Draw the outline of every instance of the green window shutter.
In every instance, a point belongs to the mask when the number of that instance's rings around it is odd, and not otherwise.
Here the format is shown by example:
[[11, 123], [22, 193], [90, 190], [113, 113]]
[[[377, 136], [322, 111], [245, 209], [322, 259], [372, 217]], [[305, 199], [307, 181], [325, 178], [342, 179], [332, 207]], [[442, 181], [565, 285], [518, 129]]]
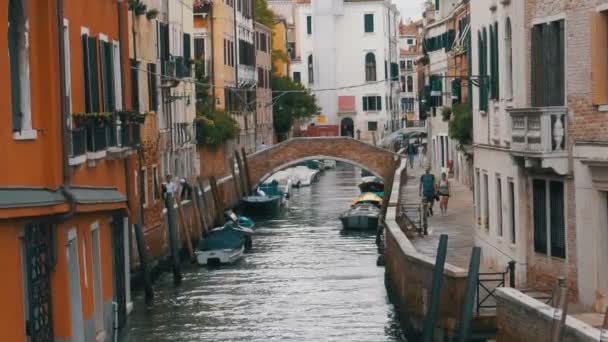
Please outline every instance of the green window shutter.
[[496, 21], [494, 24], [494, 67], [495, 65], [494, 73], [494, 77], [495, 87], [494, 85], [495, 92], [494, 97], [495, 99], [499, 99], [500, 95], [499, 82], [499, 54], [498, 50], [499, 46], [498, 33], [498, 24]]
[[82, 43], [82, 48], [83, 64], [85, 83], [84, 82], [85, 106], [85, 112], [92, 112], [91, 87], [91, 78], [89, 64], [89, 48], [88, 44], [89, 40], [87, 35], [81, 35]]
[[388, 80], [388, 63], [385, 59], [384, 67], [386, 68], [384, 68], [385, 74], [385, 80]]
[[383, 110], [382, 109], [382, 98], [381, 96], [377, 96], [376, 99], [376, 109], [379, 111]]
[[191, 58], [191, 43], [190, 34], [184, 33], [183, 36], [183, 54], [184, 60], [185, 60], [187, 64]]
[[147, 67], [148, 71], [148, 87], [149, 101], [150, 111], [157, 111], [158, 107], [157, 95], [156, 76], [156, 64], [150, 62]]
[[453, 104], [460, 103], [461, 103], [461, 81], [459, 78], [452, 80], [451, 84], [452, 102]]
[[374, 31], [374, 15], [372, 14], [364, 14], [364, 29], [366, 33], [373, 33]]
[[312, 34], [312, 18], [311, 16], [307, 16], [307, 34], [310, 35]]
[[132, 95], [131, 93], [132, 99], [132, 109], [135, 110], [140, 110], [139, 95], [138, 97], [139, 91], [139, 80], [138, 76], [139, 72], [138, 67], [139, 67], [138, 62], [134, 61], [136, 60], [131, 59], [130, 62], [131, 70], [131, 75]]
[[22, 9], [18, 8], [21, 3], [20, 1], [10, 1], [10, 6], [9, 11], [10, 15], [9, 20], [9, 31], [8, 35], [9, 55], [10, 70], [11, 92], [12, 120], [12, 131], [20, 131], [22, 127], [22, 121], [21, 104], [22, 100], [21, 87], [21, 78], [19, 72], [19, 40], [18, 42], [19, 33], [17, 28], [18, 24], [18, 13]]
[[440, 7], [440, 0], [435, 0], [435, 10], [438, 11]]
[[297, 83], [301, 83], [301, 73], [299, 72], [294, 72], [293, 75], [293, 81]]
[[89, 66], [90, 76], [91, 107], [91, 112], [100, 112], [99, 83], [98, 56], [97, 39], [94, 37], [88, 37]]
[[363, 111], [368, 111], [368, 98], [364, 96], [362, 99], [363, 103]]
[[114, 110], [113, 101], [113, 83], [111, 63], [112, 59], [111, 57], [112, 51], [111, 45], [104, 41], [100, 41], [100, 50], [101, 72], [102, 95], [103, 107], [103, 111], [109, 112]]

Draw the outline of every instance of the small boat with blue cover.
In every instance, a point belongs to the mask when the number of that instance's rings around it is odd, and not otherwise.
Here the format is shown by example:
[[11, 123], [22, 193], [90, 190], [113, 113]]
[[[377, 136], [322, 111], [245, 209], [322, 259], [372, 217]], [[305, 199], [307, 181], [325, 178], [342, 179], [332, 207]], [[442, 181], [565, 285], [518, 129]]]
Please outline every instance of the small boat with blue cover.
[[235, 262], [243, 256], [245, 241], [245, 237], [244, 233], [234, 228], [235, 226], [231, 221], [223, 226], [214, 229], [209, 232], [206, 238], [200, 241], [195, 252], [197, 263], [201, 265], [216, 264], [229, 264]]

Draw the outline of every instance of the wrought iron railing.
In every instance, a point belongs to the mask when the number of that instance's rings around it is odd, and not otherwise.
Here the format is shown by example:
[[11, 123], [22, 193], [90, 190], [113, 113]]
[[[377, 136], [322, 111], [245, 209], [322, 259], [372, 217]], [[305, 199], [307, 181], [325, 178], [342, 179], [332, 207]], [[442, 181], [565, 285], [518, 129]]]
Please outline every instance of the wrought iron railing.
[[71, 131], [71, 141], [70, 156], [73, 157], [83, 155], [87, 152], [87, 143], [86, 130], [82, 128], [78, 128]]
[[130, 145], [131, 146], [136, 147], [140, 145], [141, 143], [141, 126], [137, 124], [132, 124], [131, 127], [132, 135], [132, 139]]
[[477, 281], [477, 314], [479, 317], [481, 309], [496, 309], [496, 289], [502, 287], [506, 287], [508, 280], [509, 287], [515, 288], [515, 262], [510, 260], [504, 272], [480, 272]]
[[108, 142], [108, 126], [99, 127], [92, 125], [86, 128], [87, 134], [87, 152], [98, 152], [103, 150], [107, 148]]

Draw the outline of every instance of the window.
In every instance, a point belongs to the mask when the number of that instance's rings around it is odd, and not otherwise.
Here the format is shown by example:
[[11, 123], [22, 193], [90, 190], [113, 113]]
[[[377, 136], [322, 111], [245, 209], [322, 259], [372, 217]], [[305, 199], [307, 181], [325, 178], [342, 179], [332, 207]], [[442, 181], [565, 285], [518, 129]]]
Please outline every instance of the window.
[[515, 190], [513, 181], [508, 181], [509, 201], [509, 209], [510, 229], [510, 233], [511, 243], [514, 244], [516, 243], [516, 219], [515, 196]]
[[512, 48], [512, 31], [510, 18], [507, 17], [505, 25], [505, 47], [506, 49], [505, 53], [506, 65], [506, 96], [511, 99], [513, 90], [513, 71]]
[[263, 88], [264, 86], [264, 71], [262, 68], [258, 67], [258, 80], [257, 84], [258, 88]]
[[490, 97], [496, 101], [499, 97], [499, 71], [498, 48], [498, 25], [496, 21], [494, 24], [490, 26], [490, 70], [491, 74], [490, 83]]
[[404, 70], [406, 67], [406, 62], [403, 60], [401, 60], [400, 63], [400, 69]]
[[372, 81], [376, 81], [376, 62], [375, 55], [370, 52], [366, 54], [365, 59], [365, 63], [366, 81], [368, 82]]
[[503, 235], [503, 229], [502, 206], [502, 185], [500, 175], [496, 174], [496, 212], [497, 226], [497, 230], [498, 236], [502, 237]]
[[407, 45], [412, 45], [414, 44], [414, 40], [412, 38], [408, 38], [407, 41]]
[[481, 194], [480, 187], [480, 173], [479, 169], [476, 169], [475, 174], [475, 214], [477, 221], [478, 226], [482, 225], [481, 224], [481, 201], [480, 194]]
[[131, 59], [130, 63], [131, 67], [131, 75], [132, 95], [133, 93], [132, 100], [132, 105], [133, 109], [138, 111], [142, 109], [140, 97], [139, 82], [139, 65], [140, 63], [132, 59]]
[[309, 55], [308, 58], [308, 82], [311, 84], [315, 83], [314, 82], [314, 74], [313, 59], [313, 55]]
[[262, 33], [260, 33], [260, 47], [261, 51], [267, 52], [267, 43], [266, 34]]
[[123, 107], [123, 102], [122, 104], [123, 99], [122, 90], [121, 59], [120, 48], [119, 43], [115, 41], [113, 44], [113, 62], [114, 76], [115, 108], [120, 111]]
[[154, 201], [160, 199], [161, 195], [160, 189], [159, 188], [159, 184], [158, 169], [155, 165], [152, 169], [153, 185], [153, 195]]
[[200, 37], [195, 37], [194, 40], [194, 59], [199, 60], [204, 60], [205, 58], [205, 39]]
[[297, 83], [301, 83], [301, 72], [293, 72], [293, 81]]
[[559, 258], [565, 258], [566, 252], [565, 247], [564, 192], [563, 182], [540, 179], [535, 179], [533, 182], [533, 204], [534, 238], [534, 246], [535, 252], [540, 253]]
[[411, 93], [411, 92], [415, 91], [413, 89], [413, 78], [412, 76], [408, 76], [407, 79], [407, 92]]
[[157, 87], [156, 80], [156, 63], [149, 63], [147, 66], [148, 85], [149, 107], [150, 111], [154, 112], [158, 110]]
[[406, 78], [405, 76], [401, 76], [400, 79], [401, 92], [405, 92], [406, 90]]
[[563, 106], [565, 94], [564, 63], [564, 52], [565, 48], [564, 29], [564, 20], [559, 20], [548, 23], [535, 25], [532, 29], [531, 56], [531, 62], [532, 106], [536, 107], [557, 106]]
[[142, 201], [144, 209], [145, 208], [147, 208], [148, 204], [148, 185], [147, 181], [148, 181], [147, 177], [147, 173], [145, 168], [142, 168], [141, 171], [141, 180], [143, 183], [143, 197]]
[[413, 98], [402, 98], [401, 101], [401, 111], [405, 113], [413, 113], [414, 111], [414, 103], [415, 99]]
[[479, 75], [481, 79], [480, 86], [478, 87], [479, 91], [479, 100], [478, 105], [480, 111], [487, 111], [488, 107], [488, 89], [489, 83], [486, 77], [487, 75], [487, 32], [485, 27], [482, 30], [478, 32], [478, 61]]
[[64, 83], [67, 100], [68, 112], [72, 113], [71, 85], [71, 63], [69, 43], [70, 42], [69, 35], [69, 29], [67, 20], [64, 20], [63, 29], [63, 39], [61, 48], [63, 49], [64, 53], [64, 60], [65, 68], [64, 79]]
[[591, 44], [593, 47], [591, 55], [592, 61], [591, 69], [592, 93], [593, 104], [598, 105], [603, 105], [608, 103], [608, 44], [608, 11], [598, 12], [593, 10], [591, 16], [592, 21], [591, 34]]
[[382, 109], [382, 97], [380, 96], [364, 96], [363, 99], [363, 111], [381, 111]]
[[114, 81], [112, 63], [113, 57], [112, 55], [113, 51], [112, 44], [106, 40], [99, 40], [100, 48], [101, 80], [103, 100], [103, 110], [107, 112], [111, 112], [115, 110], [114, 87]]
[[364, 32], [367, 33], [373, 33], [374, 31], [374, 15], [372, 14], [364, 14]]
[[484, 173], [483, 177], [484, 183], [484, 201], [483, 220], [483, 224], [487, 231], [488, 229], [489, 231], [489, 182], [488, 175]]
[[439, 11], [440, 7], [440, 0], [435, 0], [435, 10], [438, 11]]
[[10, 0], [8, 12], [9, 19], [8, 38], [8, 48], [10, 68], [11, 92], [12, 114], [12, 131], [19, 132], [26, 130], [31, 130], [32, 126], [31, 117], [31, 100], [30, 87], [29, 64], [28, 29], [26, 12], [22, 0]]
[[91, 242], [93, 270], [93, 280], [94, 300], [95, 332], [98, 333], [104, 331], [103, 290], [102, 284], [101, 249], [101, 237], [99, 225], [96, 221], [91, 228]]
[[227, 41], [225, 38], [223, 41], [224, 59], [224, 65], [228, 65], [228, 48]]
[[307, 34], [310, 35], [312, 34], [312, 18], [311, 16], [307, 16], [306, 21], [307, 19]]
[[412, 71], [413, 69], [413, 62], [412, 60], [408, 60], [407, 63], [407, 67], [405, 68], [409, 71]]
[[98, 75], [97, 52], [97, 38], [87, 36], [89, 35], [82, 35], [83, 51], [83, 59], [85, 83], [85, 98], [86, 112], [100, 112], [99, 93]]
[[377, 131], [377, 122], [373, 121], [369, 121], [371, 122], [368, 122], [368, 131]]

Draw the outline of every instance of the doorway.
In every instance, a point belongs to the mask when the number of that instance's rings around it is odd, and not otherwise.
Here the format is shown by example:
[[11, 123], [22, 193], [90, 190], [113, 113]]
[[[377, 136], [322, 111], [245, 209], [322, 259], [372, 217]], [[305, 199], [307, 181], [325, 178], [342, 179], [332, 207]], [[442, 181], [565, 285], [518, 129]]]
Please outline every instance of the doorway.
[[342, 136], [354, 138], [354, 123], [352, 119], [350, 118], [344, 118], [341, 120], [340, 131], [340, 135]]
[[71, 325], [73, 341], [85, 341], [83, 326], [84, 327], [83, 321], [81, 295], [79, 262], [78, 257], [78, 247], [76, 230], [75, 228], [68, 231], [68, 241], [66, 249], [68, 264], [70, 299]]

